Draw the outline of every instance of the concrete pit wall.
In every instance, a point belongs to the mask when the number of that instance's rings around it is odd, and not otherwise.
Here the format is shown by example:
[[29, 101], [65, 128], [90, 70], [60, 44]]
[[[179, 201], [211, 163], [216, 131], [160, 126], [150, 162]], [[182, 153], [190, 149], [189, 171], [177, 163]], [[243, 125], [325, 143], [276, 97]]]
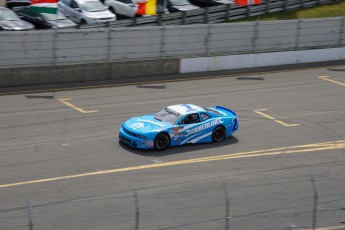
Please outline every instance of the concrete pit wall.
[[179, 72], [179, 59], [164, 59], [159, 60], [154, 60], [132, 61], [122, 62], [100, 63], [69, 65], [49, 66], [26, 67], [16, 68], [5, 68], [0, 70], [0, 87], [20, 86], [31, 85], [51, 84], [92, 81], [101, 80], [125, 79], [136, 77], [140, 77], [175, 74]]

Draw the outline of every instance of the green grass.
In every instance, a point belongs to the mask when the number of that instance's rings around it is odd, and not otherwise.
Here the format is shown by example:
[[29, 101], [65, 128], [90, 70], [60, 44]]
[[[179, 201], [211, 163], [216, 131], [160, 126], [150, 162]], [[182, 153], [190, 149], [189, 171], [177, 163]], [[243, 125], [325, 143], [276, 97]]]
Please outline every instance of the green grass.
[[320, 18], [344, 16], [345, 16], [345, 1], [343, 0], [340, 2], [317, 6], [309, 8], [302, 9], [291, 11], [283, 12], [279, 12], [265, 15], [244, 19], [229, 21], [232, 22], [240, 22], [263, 21], [284, 20], [295, 19], [299, 19]]

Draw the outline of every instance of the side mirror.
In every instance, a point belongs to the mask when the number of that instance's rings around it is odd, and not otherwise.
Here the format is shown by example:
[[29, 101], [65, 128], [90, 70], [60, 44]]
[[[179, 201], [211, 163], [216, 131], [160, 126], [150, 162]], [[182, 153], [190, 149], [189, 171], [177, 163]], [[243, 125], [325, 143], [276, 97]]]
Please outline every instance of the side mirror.
[[109, 10], [109, 6], [104, 6], [104, 8], [105, 10]]
[[131, 3], [127, 4], [131, 7], [135, 7], [135, 4]]
[[75, 8], [74, 7], [75, 11], [81, 12], [81, 9], [79, 8]]

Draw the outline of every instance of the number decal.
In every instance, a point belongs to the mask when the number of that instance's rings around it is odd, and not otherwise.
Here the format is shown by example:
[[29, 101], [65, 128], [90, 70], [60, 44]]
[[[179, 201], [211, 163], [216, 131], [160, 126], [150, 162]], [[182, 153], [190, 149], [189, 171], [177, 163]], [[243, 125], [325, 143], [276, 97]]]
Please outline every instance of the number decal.
[[131, 125], [129, 126], [134, 129], [138, 129], [144, 127], [144, 124], [142, 123], [134, 123]]

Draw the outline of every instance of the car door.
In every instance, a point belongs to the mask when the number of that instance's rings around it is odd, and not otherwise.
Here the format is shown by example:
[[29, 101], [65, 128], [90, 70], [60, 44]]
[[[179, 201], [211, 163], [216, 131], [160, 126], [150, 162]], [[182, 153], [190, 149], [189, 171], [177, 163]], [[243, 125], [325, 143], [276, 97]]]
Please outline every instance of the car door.
[[193, 140], [200, 134], [200, 127], [202, 124], [199, 113], [192, 113], [186, 115], [179, 120], [177, 124], [173, 127], [173, 131], [172, 140], [176, 142], [176, 144], [195, 143]]
[[134, 3], [130, 0], [114, 0], [116, 3], [116, 13], [117, 13], [124, 16], [130, 17], [134, 17], [136, 13], [136, 4]]
[[81, 11], [80, 7], [76, 1], [75, 0], [71, 0], [68, 9], [67, 7], [68, 14], [70, 19], [78, 23], [80, 23], [82, 17], [81, 16]]

